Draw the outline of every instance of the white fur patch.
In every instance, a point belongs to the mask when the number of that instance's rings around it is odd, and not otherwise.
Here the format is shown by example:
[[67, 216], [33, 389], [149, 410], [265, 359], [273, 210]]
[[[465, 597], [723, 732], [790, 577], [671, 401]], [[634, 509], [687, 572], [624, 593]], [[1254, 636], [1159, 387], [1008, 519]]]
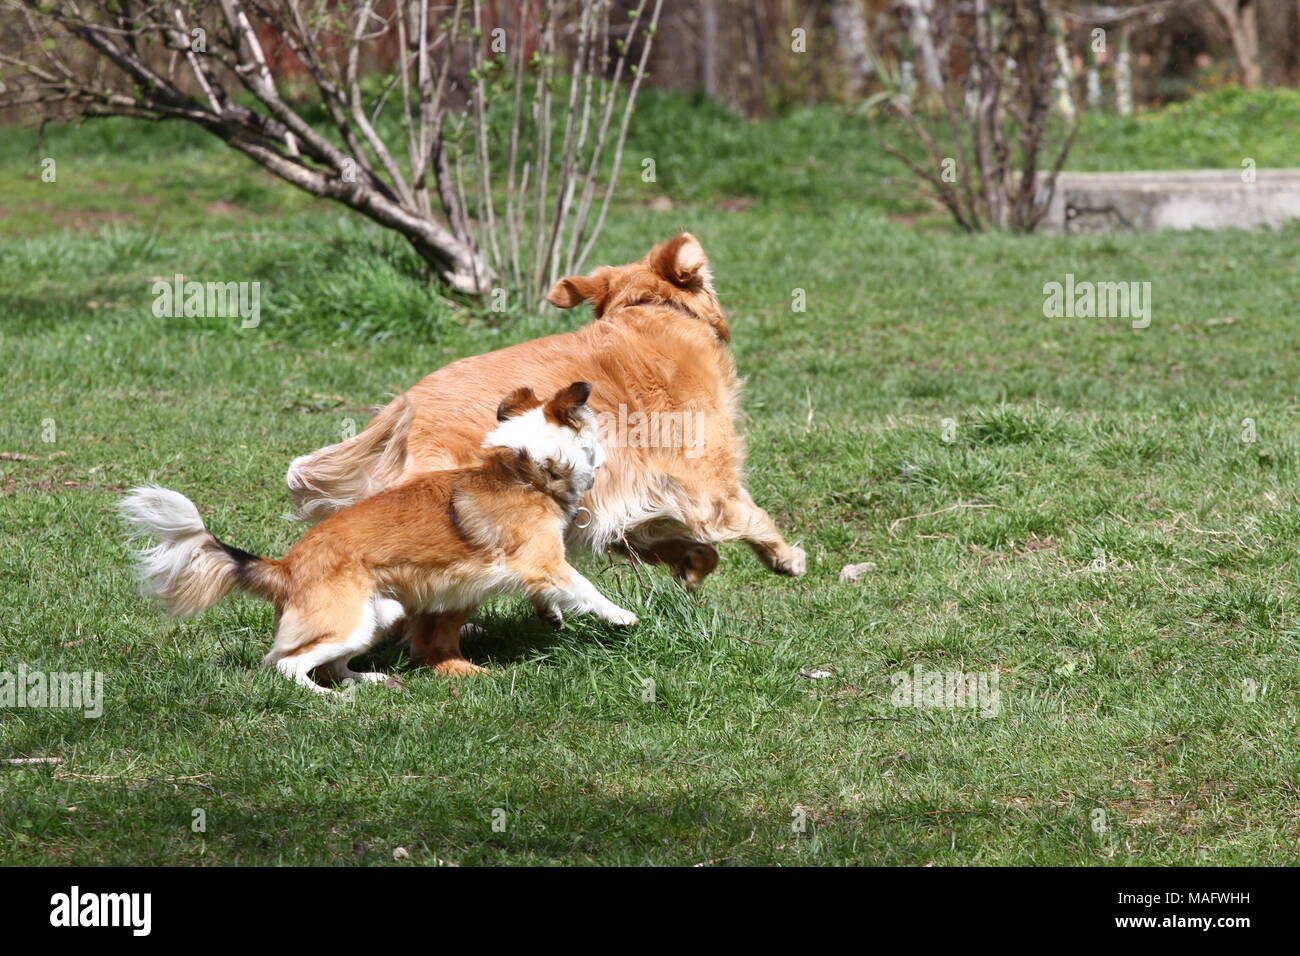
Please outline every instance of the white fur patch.
[[543, 407], [539, 406], [505, 421], [486, 436], [483, 447], [507, 447], [520, 451], [539, 464], [553, 463], [557, 466], [572, 471], [575, 486], [584, 492], [594, 484], [595, 472], [605, 464], [605, 458], [594, 414], [585, 406], [579, 413], [583, 423], [580, 430], [558, 425], [547, 419]]

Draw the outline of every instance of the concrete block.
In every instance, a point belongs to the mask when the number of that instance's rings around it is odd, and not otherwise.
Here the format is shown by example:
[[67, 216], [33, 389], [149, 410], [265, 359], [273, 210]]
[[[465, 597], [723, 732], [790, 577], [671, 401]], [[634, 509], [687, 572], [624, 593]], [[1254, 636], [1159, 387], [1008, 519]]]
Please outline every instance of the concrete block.
[[1243, 170], [1218, 170], [1075, 173], [1060, 174], [1049, 210], [1038, 228], [1045, 232], [1086, 233], [1204, 229], [1239, 229], [1278, 228], [1290, 221], [1300, 220], [1300, 169], [1253, 169], [1254, 182], [1243, 182]]

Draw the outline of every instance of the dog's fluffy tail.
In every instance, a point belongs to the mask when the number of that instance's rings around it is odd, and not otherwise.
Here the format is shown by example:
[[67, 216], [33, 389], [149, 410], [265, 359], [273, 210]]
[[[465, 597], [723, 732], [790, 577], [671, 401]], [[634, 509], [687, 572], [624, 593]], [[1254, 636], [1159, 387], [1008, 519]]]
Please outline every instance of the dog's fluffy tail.
[[224, 544], [208, 531], [192, 501], [177, 492], [154, 486], [134, 488], [117, 506], [133, 537], [149, 536], [157, 539], [158, 544], [134, 551], [142, 593], [160, 601], [176, 616], [190, 616], [210, 608], [237, 587], [270, 601], [282, 601], [287, 587], [283, 565]]
[[377, 414], [365, 429], [354, 437], [293, 460], [286, 475], [286, 482], [296, 505], [296, 518], [311, 523], [320, 521], [345, 507], [380, 491], [394, 482], [406, 468], [406, 447], [413, 411], [411, 404], [405, 396], [399, 396]]

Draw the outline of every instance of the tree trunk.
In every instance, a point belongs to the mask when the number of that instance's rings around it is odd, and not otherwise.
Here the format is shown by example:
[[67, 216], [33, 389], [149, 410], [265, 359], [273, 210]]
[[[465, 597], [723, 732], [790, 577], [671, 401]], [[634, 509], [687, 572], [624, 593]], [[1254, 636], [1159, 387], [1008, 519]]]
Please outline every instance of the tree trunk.
[[1263, 77], [1259, 59], [1259, 42], [1256, 5], [1254, 0], [1210, 0], [1211, 5], [1222, 20], [1228, 30], [1244, 86], [1248, 88], [1258, 87]]
[[934, 30], [930, 15], [933, 9], [932, 0], [901, 0], [909, 11], [909, 33], [920, 61], [922, 79], [931, 89], [942, 92], [943, 88], [942, 70], [935, 43]]
[[1117, 112], [1123, 116], [1133, 115], [1133, 100], [1132, 77], [1130, 48], [1128, 28], [1122, 25], [1119, 29], [1119, 46], [1115, 63], [1114, 74]]
[[846, 78], [846, 92], [850, 98], [861, 98], [865, 92], [866, 82], [875, 71], [868, 52], [869, 33], [865, 14], [861, 0], [831, 0], [831, 19], [836, 38], [839, 59]]
[[444, 283], [457, 292], [473, 295], [484, 295], [491, 292], [493, 277], [484, 257], [436, 221], [414, 213], [373, 187], [359, 182], [348, 183], [339, 178], [295, 163], [279, 153], [219, 122], [205, 121], [201, 125], [278, 177], [314, 196], [335, 200], [379, 224], [399, 232]]
[[718, 86], [716, 62], [718, 41], [718, 29], [717, 0], [703, 0], [701, 7], [701, 50], [702, 85], [705, 95], [715, 100], [718, 96]]

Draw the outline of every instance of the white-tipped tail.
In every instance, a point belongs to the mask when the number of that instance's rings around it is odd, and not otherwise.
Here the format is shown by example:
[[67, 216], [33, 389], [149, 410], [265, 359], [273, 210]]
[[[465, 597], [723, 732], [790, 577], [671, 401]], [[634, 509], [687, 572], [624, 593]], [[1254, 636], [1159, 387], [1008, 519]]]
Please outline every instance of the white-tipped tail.
[[128, 526], [132, 538], [147, 536], [157, 539], [157, 544], [134, 552], [142, 593], [161, 601], [174, 615], [185, 616], [196, 614], [215, 604], [239, 583], [240, 561], [207, 530], [194, 504], [178, 492], [154, 486], [134, 488], [119, 504], [119, 511]]
[[150, 535], [169, 540], [179, 539], [185, 536], [204, 533], [206, 529], [195, 505], [186, 497], [178, 492], [155, 486], [144, 486], [133, 489], [119, 504], [119, 510], [134, 535]]

